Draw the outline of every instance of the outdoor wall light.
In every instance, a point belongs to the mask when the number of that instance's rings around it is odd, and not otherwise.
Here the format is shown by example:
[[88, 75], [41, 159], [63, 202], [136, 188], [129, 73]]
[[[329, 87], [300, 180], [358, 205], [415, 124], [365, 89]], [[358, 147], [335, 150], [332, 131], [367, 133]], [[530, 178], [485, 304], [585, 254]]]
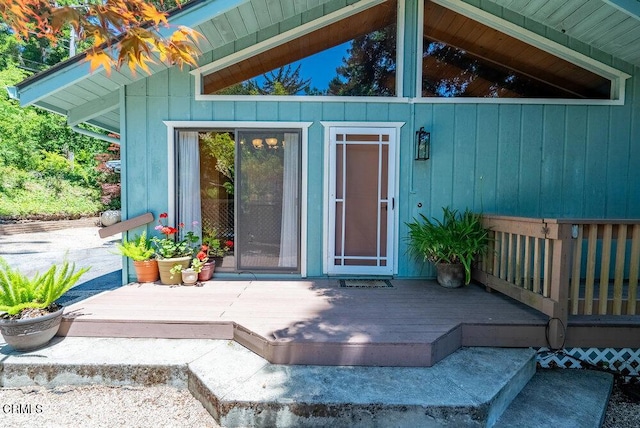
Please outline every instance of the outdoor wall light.
[[428, 160], [430, 157], [430, 133], [425, 131], [423, 126], [416, 132], [416, 145], [415, 160]]

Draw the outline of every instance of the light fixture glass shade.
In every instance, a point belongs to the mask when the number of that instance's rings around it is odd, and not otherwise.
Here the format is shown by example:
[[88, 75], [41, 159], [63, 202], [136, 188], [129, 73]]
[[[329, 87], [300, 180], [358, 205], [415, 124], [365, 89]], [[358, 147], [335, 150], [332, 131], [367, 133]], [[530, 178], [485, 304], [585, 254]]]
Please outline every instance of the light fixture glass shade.
[[271, 147], [275, 147], [278, 143], [278, 139], [276, 138], [266, 138], [265, 140], [268, 146]]
[[254, 148], [258, 149], [263, 147], [263, 144], [262, 139], [257, 138], [252, 140], [252, 144]]
[[416, 132], [415, 160], [428, 160], [430, 157], [430, 133], [425, 131], [423, 126]]

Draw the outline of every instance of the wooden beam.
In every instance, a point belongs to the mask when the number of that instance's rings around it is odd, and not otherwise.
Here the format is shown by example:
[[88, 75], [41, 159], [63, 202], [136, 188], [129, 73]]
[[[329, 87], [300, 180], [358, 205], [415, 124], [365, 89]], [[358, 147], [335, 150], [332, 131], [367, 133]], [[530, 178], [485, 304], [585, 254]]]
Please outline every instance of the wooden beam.
[[120, 100], [119, 91], [117, 90], [107, 95], [95, 100], [90, 101], [86, 103], [73, 108], [67, 112], [68, 117], [67, 121], [68, 125], [73, 126], [87, 121], [110, 111], [114, 110], [120, 106]]
[[99, 236], [103, 238], [114, 235], [118, 233], [124, 232], [149, 223], [154, 221], [154, 217], [152, 213], [148, 213], [123, 221], [99, 230]]

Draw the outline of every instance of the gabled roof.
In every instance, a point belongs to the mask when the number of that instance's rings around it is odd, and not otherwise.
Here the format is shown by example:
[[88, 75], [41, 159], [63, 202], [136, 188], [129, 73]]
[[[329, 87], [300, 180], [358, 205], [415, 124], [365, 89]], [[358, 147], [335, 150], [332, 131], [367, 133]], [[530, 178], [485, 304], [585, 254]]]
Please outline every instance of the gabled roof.
[[[510, 20], [517, 25], [529, 25], [532, 20], [559, 32], [546, 37], [555, 38], [564, 34], [633, 65], [640, 66], [640, 2], [635, 0], [488, 0], [482, 4], [485, 11]], [[169, 22], [173, 25], [186, 25], [200, 32], [206, 38], [199, 47], [206, 54], [224, 46], [226, 50], [235, 43], [245, 45], [259, 32], [277, 33], [295, 27], [296, 22], [307, 22], [312, 17], [321, 17], [341, 8], [366, 2], [375, 5], [386, 0], [193, 0], [171, 14]], [[121, 88], [148, 76], [143, 72], [133, 75], [126, 69], [114, 71], [108, 77], [102, 68], [90, 74], [89, 64], [84, 61], [85, 56], [81, 54], [22, 82], [12, 91], [23, 106], [34, 105], [68, 117], [69, 124], [89, 123], [111, 132], [120, 133]], [[150, 67], [152, 75], [169, 67], [159, 62]], [[471, 3], [463, 0], [446, 0], [451, 3]], [[207, 59], [213, 55], [202, 55]]]

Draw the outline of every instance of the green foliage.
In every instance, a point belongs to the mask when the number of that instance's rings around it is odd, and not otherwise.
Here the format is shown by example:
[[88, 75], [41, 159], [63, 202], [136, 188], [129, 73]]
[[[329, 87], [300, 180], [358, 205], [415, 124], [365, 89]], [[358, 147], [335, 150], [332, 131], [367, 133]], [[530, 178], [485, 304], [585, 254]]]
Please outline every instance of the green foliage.
[[462, 263], [465, 269], [465, 284], [470, 283], [471, 271], [471, 265], [476, 256], [484, 251], [488, 244], [488, 231], [482, 227], [482, 218], [481, 214], [475, 214], [467, 208], [463, 214], [444, 206], [443, 210], [444, 214], [442, 221], [435, 219], [431, 220], [420, 214], [421, 220], [415, 220], [407, 224], [409, 231], [408, 239], [409, 243], [408, 248], [410, 254], [418, 260], [426, 260], [436, 263]]
[[0, 217], [11, 218], [25, 218], [42, 216], [47, 217], [76, 217], [86, 215], [94, 215], [102, 209], [99, 200], [99, 191], [94, 189], [81, 186], [64, 178], [45, 176], [41, 173], [24, 171], [15, 167], [7, 167], [0, 165]]
[[[95, 154], [106, 151], [109, 143], [77, 134], [68, 127], [63, 117], [31, 108], [21, 108], [14, 100], [9, 100], [6, 91], [0, 91], [0, 216], [18, 217], [37, 215], [58, 215], [62, 216], [93, 215], [101, 210], [98, 177]], [[28, 75], [9, 61], [4, 69], [0, 60], [0, 86], [11, 86], [24, 79]], [[2, 40], [7, 41], [0, 36], [0, 53], [3, 49]]]
[[117, 244], [117, 248], [122, 256], [130, 258], [135, 261], [143, 261], [150, 260], [154, 255], [155, 251], [151, 245], [151, 241], [147, 239], [146, 231], [139, 235], [136, 236], [133, 241], [128, 241], [124, 238], [122, 244]]
[[16, 315], [27, 308], [43, 309], [50, 306], [76, 284], [80, 277], [90, 269], [84, 268], [75, 271], [75, 265], [65, 261], [61, 267], [54, 265], [44, 274], [36, 274], [33, 278], [29, 278], [17, 270], [12, 269], [4, 259], [0, 258], [0, 311], [4, 311], [11, 315]]
[[200, 134], [201, 141], [206, 152], [216, 160], [216, 170], [223, 174], [229, 181], [223, 184], [228, 193], [232, 196], [234, 187], [233, 186], [235, 170], [235, 143], [233, 137], [230, 133], [209, 132]]
[[396, 48], [396, 25], [390, 25], [384, 28], [356, 38], [352, 42], [351, 47], [348, 51], [349, 56], [343, 59], [343, 64], [336, 71], [338, 75], [329, 82], [328, 94], [346, 96], [395, 96]]

